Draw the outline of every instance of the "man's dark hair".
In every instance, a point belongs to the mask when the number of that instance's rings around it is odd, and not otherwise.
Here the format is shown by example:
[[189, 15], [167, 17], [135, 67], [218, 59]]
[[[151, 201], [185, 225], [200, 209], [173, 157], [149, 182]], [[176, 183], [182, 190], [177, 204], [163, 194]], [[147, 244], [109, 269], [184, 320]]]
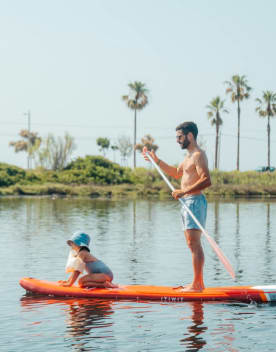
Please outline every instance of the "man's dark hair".
[[190, 131], [193, 135], [195, 140], [196, 140], [198, 134], [198, 130], [197, 125], [193, 122], [186, 122], [182, 123], [176, 127], [176, 131], [180, 130], [182, 131], [184, 135], [187, 135]]

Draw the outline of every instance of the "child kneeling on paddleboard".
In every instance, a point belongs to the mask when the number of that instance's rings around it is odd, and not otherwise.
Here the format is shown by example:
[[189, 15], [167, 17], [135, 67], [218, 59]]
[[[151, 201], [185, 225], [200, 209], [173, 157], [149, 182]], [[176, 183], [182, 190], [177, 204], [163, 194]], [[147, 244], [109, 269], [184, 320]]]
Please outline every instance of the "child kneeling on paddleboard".
[[67, 262], [66, 267], [66, 273], [71, 272], [71, 274], [67, 281], [59, 281], [61, 286], [72, 286], [78, 278], [81, 273], [86, 270], [88, 274], [81, 277], [78, 282], [80, 287], [97, 287], [114, 288], [119, 286], [112, 283], [113, 278], [113, 274], [111, 270], [105, 263], [93, 256], [90, 252], [89, 246], [90, 242], [90, 236], [83, 232], [76, 232], [67, 242], [71, 249]]

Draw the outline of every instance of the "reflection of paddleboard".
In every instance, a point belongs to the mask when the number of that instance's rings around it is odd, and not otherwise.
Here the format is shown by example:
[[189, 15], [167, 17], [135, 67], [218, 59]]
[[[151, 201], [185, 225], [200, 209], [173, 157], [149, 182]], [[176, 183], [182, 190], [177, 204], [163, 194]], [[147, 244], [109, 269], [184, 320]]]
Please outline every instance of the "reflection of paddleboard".
[[27, 291], [37, 294], [63, 297], [96, 298], [129, 299], [140, 300], [140, 299], [153, 300], [158, 300], [168, 302], [195, 301], [228, 301], [230, 300], [248, 302], [254, 301], [257, 302], [265, 302], [276, 301], [276, 285], [266, 286], [245, 286], [217, 287], [207, 288], [200, 292], [183, 292], [182, 288], [177, 288], [161, 286], [127, 285], [113, 289], [95, 288], [89, 289], [81, 288], [76, 286], [68, 287], [59, 286], [57, 282], [52, 282], [30, 278], [21, 278], [20, 285]]

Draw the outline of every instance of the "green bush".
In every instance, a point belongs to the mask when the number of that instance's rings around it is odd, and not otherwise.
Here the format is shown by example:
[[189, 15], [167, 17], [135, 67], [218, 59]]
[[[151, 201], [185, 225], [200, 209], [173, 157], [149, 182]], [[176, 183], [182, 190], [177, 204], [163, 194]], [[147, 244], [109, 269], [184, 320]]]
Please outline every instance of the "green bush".
[[22, 184], [24, 183], [25, 184], [41, 183], [43, 182], [43, 178], [41, 173], [37, 173], [36, 171], [27, 171], [24, 179], [19, 182]]
[[25, 179], [26, 173], [24, 169], [11, 165], [4, 163], [0, 163], [0, 187], [5, 187], [13, 185]]
[[[159, 174], [154, 168], [150, 169], [139, 167], [133, 170], [127, 167], [123, 167], [101, 156], [87, 156], [83, 158], [79, 157], [68, 165], [65, 169], [58, 171], [47, 170], [40, 168], [33, 170], [27, 170], [8, 164], [0, 163], [0, 195], [17, 194], [37, 194], [86, 195], [93, 197], [104, 197], [113, 194], [119, 196], [128, 194], [140, 196], [151, 196], [170, 197], [170, 190]], [[268, 172], [260, 173], [253, 171], [243, 172], [233, 171], [229, 172], [219, 171], [211, 171], [212, 186], [203, 192], [208, 195], [233, 196], [276, 196], [276, 172]], [[180, 179], [176, 180], [169, 177], [175, 188], [180, 188]], [[112, 185], [121, 185], [116, 187]]]
[[157, 177], [159, 180], [159, 174], [158, 176], [157, 171], [153, 170], [146, 169], [141, 167], [137, 167], [132, 171], [131, 176], [132, 183], [137, 184], [150, 184], [156, 181]]
[[211, 176], [212, 184], [217, 185], [227, 185], [225, 184], [234, 185], [276, 185], [276, 172], [269, 172], [259, 173], [255, 171], [244, 171], [246, 172], [232, 171], [228, 172], [222, 171], [212, 171]]
[[116, 163], [114, 163], [105, 158], [101, 156], [87, 156], [83, 158], [79, 157], [74, 161], [69, 164], [64, 170], [59, 173], [57, 182], [84, 184], [90, 183], [101, 184], [113, 184], [132, 183], [131, 176], [131, 169], [129, 168], [123, 167]]

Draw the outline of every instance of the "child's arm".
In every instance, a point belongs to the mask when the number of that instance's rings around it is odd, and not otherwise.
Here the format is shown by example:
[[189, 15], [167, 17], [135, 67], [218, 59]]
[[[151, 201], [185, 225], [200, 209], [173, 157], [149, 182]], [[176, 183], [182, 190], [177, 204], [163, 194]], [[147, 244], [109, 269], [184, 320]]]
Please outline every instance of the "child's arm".
[[70, 276], [67, 281], [64, 281], [60, 282], [60, 285], [65, 287], [69, 287], [73, 285], [77, 279], [80, 274], [80, 272], [78, 271], [74, 271]]

